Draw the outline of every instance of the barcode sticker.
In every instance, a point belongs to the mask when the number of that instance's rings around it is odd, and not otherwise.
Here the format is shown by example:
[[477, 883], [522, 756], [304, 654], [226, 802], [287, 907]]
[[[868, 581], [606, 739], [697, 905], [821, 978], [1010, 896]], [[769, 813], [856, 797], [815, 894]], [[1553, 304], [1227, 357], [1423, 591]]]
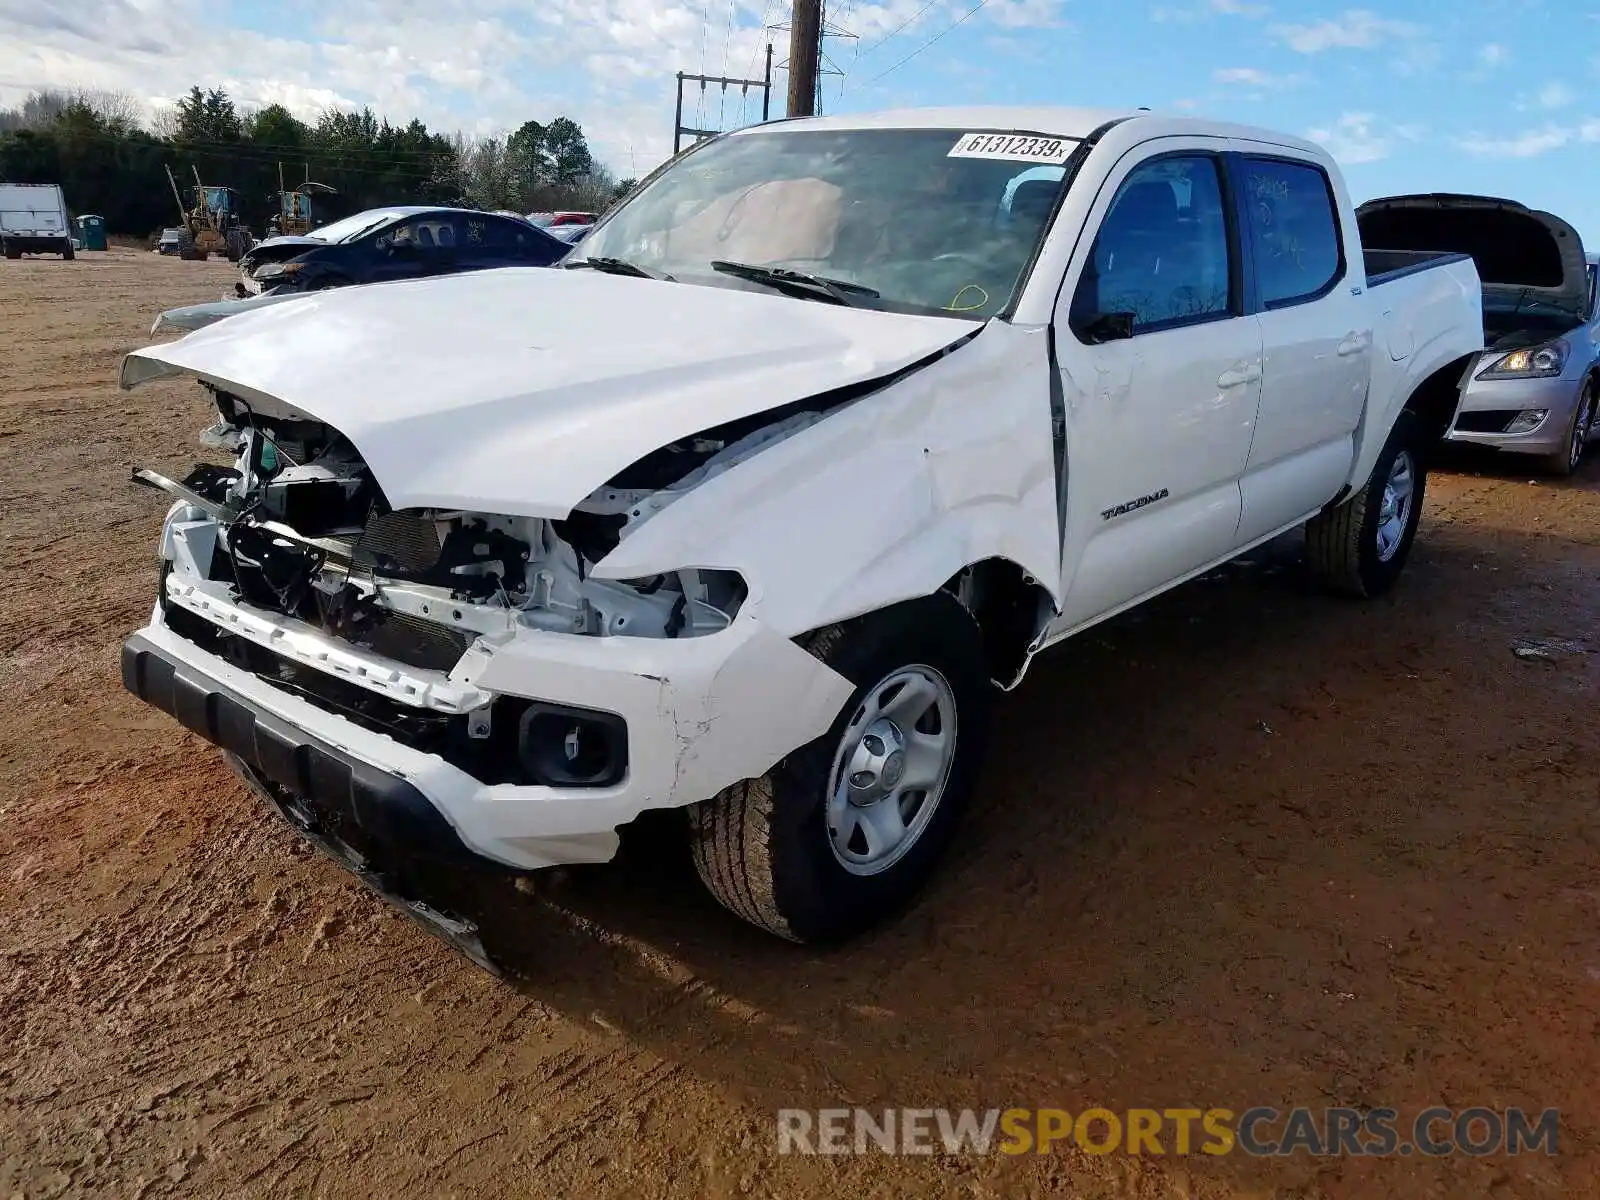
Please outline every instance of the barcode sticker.
[[1068, 159], [1075, 145], [1075, 139], [1024, 134], [986, 133], [968, 133], [961, 136], [949, 152], [948, 157], [971, 158], [1049, 164], [1062, 164]]

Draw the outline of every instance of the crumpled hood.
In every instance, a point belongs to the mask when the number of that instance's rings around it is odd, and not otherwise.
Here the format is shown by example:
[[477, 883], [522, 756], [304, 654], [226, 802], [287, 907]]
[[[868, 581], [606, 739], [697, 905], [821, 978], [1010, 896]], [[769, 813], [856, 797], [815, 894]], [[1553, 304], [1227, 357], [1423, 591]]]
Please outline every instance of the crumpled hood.
[[393, 508], [455, 508], [517, 516], [560, 517], [628, 465], [674, 440], [829, 390], [888, 376], [962, 339], [974, 326], [958, 319], [885, 313], [730, 289], [602, 275], [593, 271], [512, 268], [319, 292], [294, 303], [247, 310], [168, 343], [135, 350], [122, 363], [122, 388], [180, 373], [193, 374], [269, 413], [291, 410], [338, 428], [360, 451]]
[[303, 235], [279, 235], [256, 242], [247, 253], [245, 257], [258, 256], [263, 252], [279, 251], [271, 257], [281, 258], [293, 256], [282, 252], [289, 251], [294, 255], [308, 250], [334, 244], [314, 237]]

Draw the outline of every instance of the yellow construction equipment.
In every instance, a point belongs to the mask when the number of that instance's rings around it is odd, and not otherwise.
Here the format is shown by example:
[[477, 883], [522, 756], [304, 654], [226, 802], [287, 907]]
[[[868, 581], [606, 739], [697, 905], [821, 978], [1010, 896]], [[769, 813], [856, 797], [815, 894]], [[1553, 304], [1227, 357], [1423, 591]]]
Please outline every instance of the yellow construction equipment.
[[279, 189], [276, 195], [277, 211], [268, 223], [268, 235], [306, 235], [316, 225], [313, 213], [313, 194], [337, 194], [335, 187], [309, 180], [309, 167], [307, 177], [297, 189], [291, 190], [285, 188], [282, 162], [278, 166]]
[[191, 166], [195, 179], [191, 202], [186, 204], [170, 168], [166, 169], [179, 208], [181, 228], [179, 256], [184, 259], [204, 261], [210, 253], [224, 253], [230, 262], [237, 262], [253, 244], [253, 239], [241, 216], [238, 194], [233, 188], [203, 185], [196, 167]]

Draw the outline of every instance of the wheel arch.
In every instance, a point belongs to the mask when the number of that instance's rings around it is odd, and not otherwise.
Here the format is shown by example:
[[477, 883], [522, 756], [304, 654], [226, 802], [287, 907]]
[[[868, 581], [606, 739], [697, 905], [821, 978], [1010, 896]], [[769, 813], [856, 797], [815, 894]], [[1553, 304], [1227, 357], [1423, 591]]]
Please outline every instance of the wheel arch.
[[1058, 609], [1052, 593], [1012, 559], [991, 556], [962, 568], [939, 589], [955, 596], [972, 615], [981, 632], [991, 681], [1008, 690], [1021, 681], [1034, 650]]
[[1411, 413], [1418, 422], [1423, 446], [1431, 449], [1443, 439], [1453, 421], [1472, 368], [1480, 355], [1474, 353], [1459, 357], [1443, 365], [1421, 380], [1398, 410]]
[[[1020, 564], [1003, 556], [993, 556], [965, 565], [931, 593], [898, 599], [874, 611], [881, 612], [939, 595], [949, 595], [969, 613], [980, 632], [989, 677], [995, 685], [1008, 690], [1021, 681], [1035, 647], [1058, 610], [1053, 595]], [[847, 623], [850, 618], [798, 634], [794, 640], [807, 648], [828, 643], [828, 631]]]

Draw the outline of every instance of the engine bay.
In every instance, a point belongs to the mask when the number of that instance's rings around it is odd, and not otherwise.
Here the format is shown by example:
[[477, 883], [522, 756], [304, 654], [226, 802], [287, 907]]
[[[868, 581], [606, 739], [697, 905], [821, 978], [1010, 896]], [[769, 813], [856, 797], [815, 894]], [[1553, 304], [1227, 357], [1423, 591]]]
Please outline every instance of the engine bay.
[[410, 665], [448, 672], [477, 636], [527, 628], [574, 635], [676, 638], [711, 634], [731, 624], [746, 596], [746, 583], [735, 571], [686, 568], [647, 579], [621, 581], [593, 578], [592, 569], [632, 530], [694, 487], [766, 446], [820, 419], [820, 411], [772, 413], [663, 447], [632, 465], [560, 520], [431, 509], [393, 510], [356, 448], [338, 430], [317, 421], [266, 416], [209, 384], [220, 418], [201, 435], [203, 443], [234, 455], [233, 465], [199, 464], [181, 482], [141, 469], [134, 481], [165, 490], [190, 507], [182, 522], [185, 551], [163, 543], [169, 569], [225, 586], [236, 602], [296, 618], [324, 632]]

